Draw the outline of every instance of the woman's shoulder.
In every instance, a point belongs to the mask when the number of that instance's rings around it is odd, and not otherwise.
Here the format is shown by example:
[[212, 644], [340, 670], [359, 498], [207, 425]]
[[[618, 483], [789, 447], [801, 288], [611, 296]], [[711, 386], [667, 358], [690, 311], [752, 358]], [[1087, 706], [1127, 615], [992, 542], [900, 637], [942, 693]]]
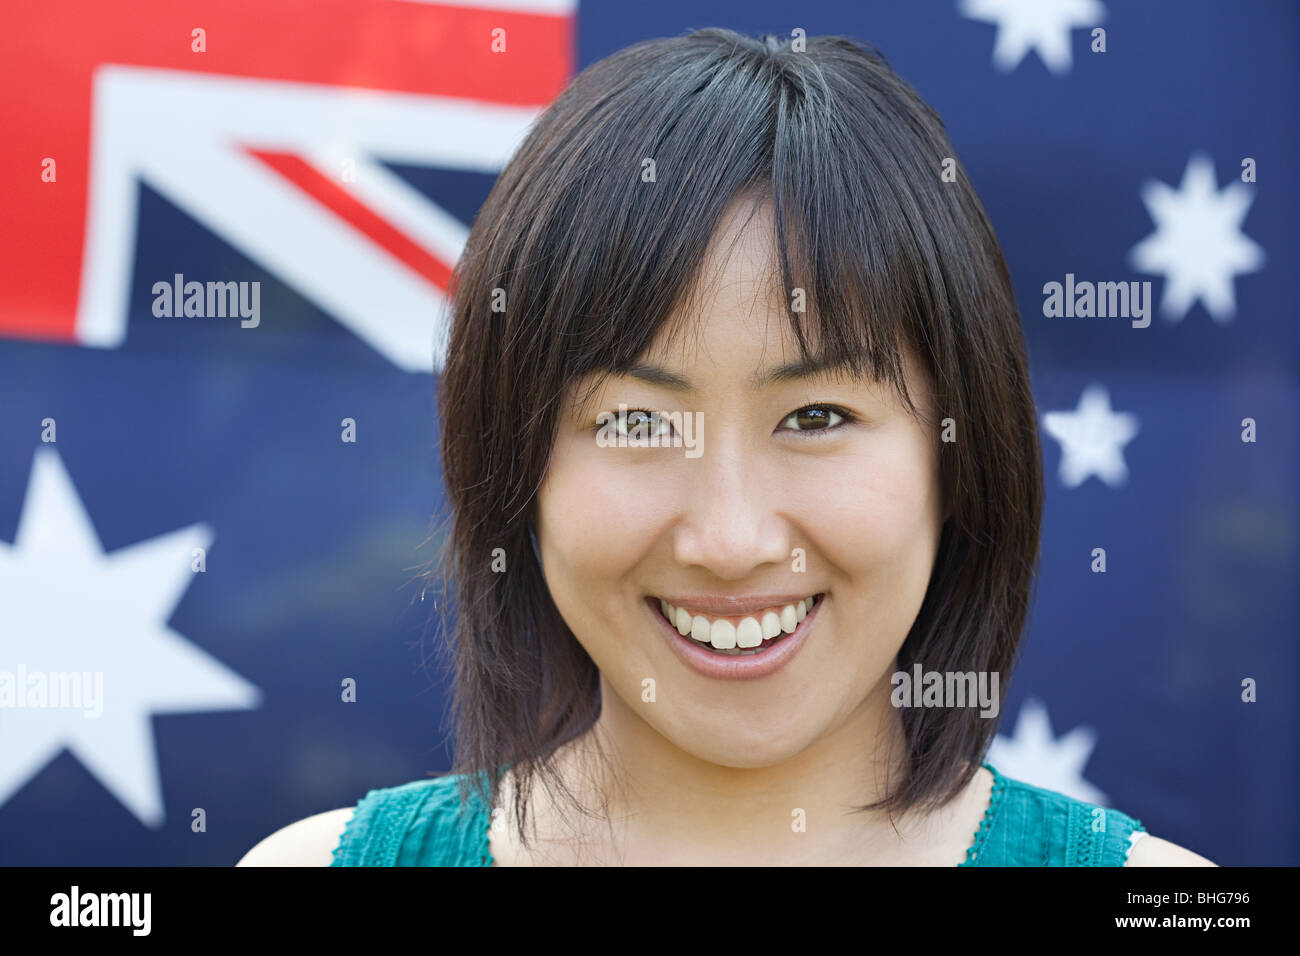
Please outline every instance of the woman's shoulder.
[[1135, 845], [1124, 865], [1129, 867], [1140, 866], [1203, 866], [1214, 867], [1218, 865], [1206, 858], [1181, 846], [1157, 837], [1147, 836]]
[[356, 805], [306, 817], [277, 831], [256, 845], [239, 861], [238, 866], [386, 866], [483, 865], [476, 853], [487, 854], [486, 813], [476, 804], [468, 814], [460, 801], [459, 774], [449, 774], [368, 791]]
[[995, 776], [988, 813], [967, 858], [968, 865], [994, 866], [1214, 866], [1209, 860], [1163, 839], [1151, 836], [1140, 820], [1117, 809], [1102, 806], [1001, 774], [989, 763], [984, 764]]
[[316, 814], [291, 823], [274, 832], [255, 845], [237, 862], [235, 866], [330, 866], [333, 862], [333, 851], [356, 808], [346, 807]]

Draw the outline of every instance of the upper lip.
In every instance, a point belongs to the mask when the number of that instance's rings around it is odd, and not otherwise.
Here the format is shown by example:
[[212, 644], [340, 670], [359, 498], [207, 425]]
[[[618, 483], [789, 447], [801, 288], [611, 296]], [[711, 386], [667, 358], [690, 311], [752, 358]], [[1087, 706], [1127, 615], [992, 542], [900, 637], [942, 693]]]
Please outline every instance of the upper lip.
[[718, 593], [672, 596], [666, 595], [654, 595], [675, 607], [684, 607], [689, 610], [716, 616], [731, 616], [748, 614], [776, 607], [791, 605], [821, 592], [806, 591], [799, 593], [775, 594], [777, 593], [735, 596]]

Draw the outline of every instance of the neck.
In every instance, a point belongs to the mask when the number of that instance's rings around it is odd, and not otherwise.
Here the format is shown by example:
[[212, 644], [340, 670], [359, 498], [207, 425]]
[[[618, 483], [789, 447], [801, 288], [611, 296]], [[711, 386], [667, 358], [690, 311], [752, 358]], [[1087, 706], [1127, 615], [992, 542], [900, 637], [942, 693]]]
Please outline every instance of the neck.
[[[558, 817], [549, 795], [537, 809], [539, 824], [550, 846], [581, 846], [585, 863], [612, 865], [813, 865], [821, 863], [914, 862], [929, 848], [951, 866], [953, 847], [938, 847], [948, 836], [945, 826], [955, 823], [959, 854], [968, 809], [959, 799], [943, 812], [927, 816], [879, 811], [851, 812], [853, 807], [876, 801], [903, 779], [904, 742], [900, 712], [889, 703], [889, 682], [883, 681], [836, 727], [782, 761], [761, 766], [725, 766], [677, 746], [626, 704], [602, 678], [602, 714], [591, 730], [556, 754], [562, 777], [587, 808], [608, 817], [604, 824], [563, 809]], [[565, 839], [554, 824], [560, 819], [583, 830]]]

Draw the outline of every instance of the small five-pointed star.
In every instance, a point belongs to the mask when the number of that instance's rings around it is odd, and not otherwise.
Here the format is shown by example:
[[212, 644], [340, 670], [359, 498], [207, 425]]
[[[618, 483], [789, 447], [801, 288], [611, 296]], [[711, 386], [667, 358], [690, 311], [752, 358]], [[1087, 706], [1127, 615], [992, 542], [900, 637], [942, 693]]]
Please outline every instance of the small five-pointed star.
[[1108, 392], [1104, 386], [1094, 383], [1085, 388], [1075, 410], [1047, 412], [1044, 416], [1044, 430], [1060, 442], [1062, 451], [1059, 474], [1062, 484], [1070, 488], [1077, 487], [1093, 474], [1112, 488], [1125, 482], [1128, 473], [1122, 452], [1123, 447], [1138, 433], [1138, 422], [1135, 414], [1112, 412]]

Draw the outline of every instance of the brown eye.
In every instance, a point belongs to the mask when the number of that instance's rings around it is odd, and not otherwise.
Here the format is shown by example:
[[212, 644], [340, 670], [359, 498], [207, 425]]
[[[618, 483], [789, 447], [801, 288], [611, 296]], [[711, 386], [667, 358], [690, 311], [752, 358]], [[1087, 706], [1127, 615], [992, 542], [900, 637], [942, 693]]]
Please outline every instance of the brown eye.
[[790, 415], [783, 421], [783, 425], [793, 423], [791, 430], [802, 431], [826, 431], [835, 427], [848, 416], [828, 406], [815, 405], [800, 409]]
[[[628, 410], [625, 417], [621, 421], [615, 412], [601, 413], [608, 416], [618, 434], [629, 437], [633, 430], [640, 426], [644, 431], [645, 438], [654, 437], [658, 439], [670, 438], [672, 434], [672, 420], [650, 411], [639, 409]], [[598, 431], [607, 426], [606, 422], [600, 419], [593, 430]]]
[[635, 428], [649, 429], [650, 434], [655, 434], [655, 428], [661, 428], [668, 423], [668, 419], [660, 419], [654, 412], [644, 411], [639, 408], [628, 412], [628, 431], [622, 434], [627, 434]]

